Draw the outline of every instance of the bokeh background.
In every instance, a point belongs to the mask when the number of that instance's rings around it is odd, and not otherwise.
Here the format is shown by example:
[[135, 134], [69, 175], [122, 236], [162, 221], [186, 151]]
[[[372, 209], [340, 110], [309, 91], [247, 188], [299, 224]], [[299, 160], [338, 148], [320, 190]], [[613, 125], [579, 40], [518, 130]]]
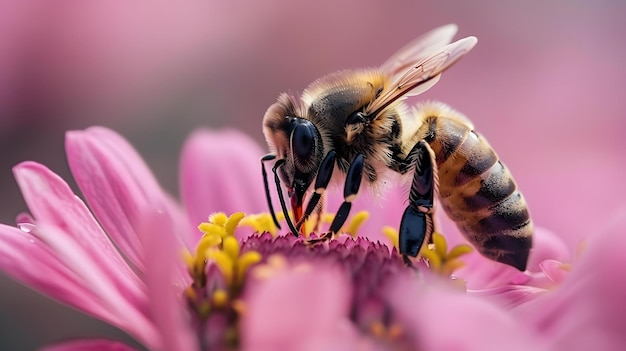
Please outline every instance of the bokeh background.
[[[234, 1], [117, 3], [102, 1], [2, 1], [0, 9], [0, 223], [14, 223], [15, 215], [25, 209], [10, 169], [21, 160], [38, 160], [69, 179], [62, 139], [66, 130], [102, 125], [113, 128], [128, 138], [141, 151], [163, 185], [176, 195], [178, 156], [186, 136], [196, 127], [239, 128], [262, 144], [261, 119], [265, 110], [283, 90], [301, 91], [314, 79], [339, 69], [376, 66], [413, 37], [442, 24], [458, 23], [459, 37], [474, 35], [480, 39], [477, 47], [445, 75], [438, 85], [417, 99], [442, 99], [471, 118], [513, 172], [530, 205], [536, 223], [562, 235], [572, 246], [624, 212], [626, 165], [626, 47], [624, 43], [626, 2], [620, 0], [486, 1], [445, 0], [431, 1], [399, 1], [319, 0], [314, 2], [240, 0]], [[106, 332], [119, 338], [124, 336], [20, 286], [0, 275], [0, 350], [29, 350], [53, 340]]]

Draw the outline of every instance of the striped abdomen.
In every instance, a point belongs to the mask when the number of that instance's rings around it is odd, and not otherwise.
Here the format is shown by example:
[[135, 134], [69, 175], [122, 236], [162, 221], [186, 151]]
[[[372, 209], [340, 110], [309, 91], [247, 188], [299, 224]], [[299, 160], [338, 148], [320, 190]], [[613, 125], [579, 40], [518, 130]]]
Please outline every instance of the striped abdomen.
[[499, 161], [497, 156], [486, 140], [474, 132], [465, 120], [459, 117], [426, 117], [422, 130], [427, 133], [424, 138], [435, 152], [439, 178], [439, 193], [442, 206], [450, 218], [454, 220], [461, 231], [485, 257], [525, 270], [532, 241], [533, 226], [526, 203], [508, 169]]

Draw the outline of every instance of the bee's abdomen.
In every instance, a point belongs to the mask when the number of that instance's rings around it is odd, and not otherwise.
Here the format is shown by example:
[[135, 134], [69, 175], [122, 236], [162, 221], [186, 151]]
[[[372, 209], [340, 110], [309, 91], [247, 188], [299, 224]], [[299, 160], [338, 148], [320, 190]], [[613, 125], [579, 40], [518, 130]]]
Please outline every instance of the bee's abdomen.
[[491, 259], [511, 265], [521, 270], [525, 270], [530, 249], [532, 245], [532, 224], [526, 203], [508, 169], [499, 161], [497, 156], [486, 140], [478, 135], [467, 126], [454, 119], [438, 118], [431, 121], [431, 137], [429, 142], [436, 154], [439, 171], [439, 192], [442, 206], [448, 215], [456, 222], [458, 227], [483, 255]]

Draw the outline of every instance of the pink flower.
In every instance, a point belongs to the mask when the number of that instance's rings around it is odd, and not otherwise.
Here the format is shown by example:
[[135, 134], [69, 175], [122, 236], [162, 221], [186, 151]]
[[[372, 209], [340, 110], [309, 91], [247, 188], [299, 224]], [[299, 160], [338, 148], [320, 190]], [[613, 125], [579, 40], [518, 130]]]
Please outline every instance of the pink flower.
[[[248, 350], [374, 350], [397, 349], [490, 350], [502, 349], [583, 350], [597, 344], [607, 350], [624, 348], [626, 316], [621, 299], [626, 293], [626, 285], [611, 272], [624, 265], [624, 232], [626, 221], [619, 219], [615, 226], [590, 237], [588, 247], [578, 260], [571, 260], [562, 241], [548, 231], [538, 230], [528, 272], [521, 273], [475, 255], [465, 257], [466, 268], [457, 272], [469, 289], [420, 267], [419, 271], [405, 267], [396, 251], [362, 236], [356, 239], [344, 235], [328, 243], [310, 246], [299, 237], [244, 233], [238, 241], [232, 235], [242, 215], [215, 215], [206, 223], [209, 213], [216, 210], [261, 212], [265, 207], [259, 164], [260, 148], [239, 133], [196, 132], [184, 149], [181, 166], [182, 208], [163, 191], [134, 149], [117, 134], [101, 127], [67, 133], [66, 147], [69, 165], [88, 205], [78, 198], [61, 178], [41, 164], [26, 161], [13, 170], [32, 216], [22, 214], [18, 227], [0, 225], [0, 270], [25, 284], [90, 315], [122, 329], [151, 350], [243, 349]], [[401, 194], [391, 191], [389, 203], [373, 204], [366, 195], [359, 195], [359, 208], [370, 208], [370, 222], [359, 233], [378, 235], [380, 223], [393, 225], [403, 203]], [[77, 340], [52, 346], [45, 350], [129, 350], [133, 349], [112, 339]], [[462, 240], [453, 229], [443, 231], [452, 245]]]

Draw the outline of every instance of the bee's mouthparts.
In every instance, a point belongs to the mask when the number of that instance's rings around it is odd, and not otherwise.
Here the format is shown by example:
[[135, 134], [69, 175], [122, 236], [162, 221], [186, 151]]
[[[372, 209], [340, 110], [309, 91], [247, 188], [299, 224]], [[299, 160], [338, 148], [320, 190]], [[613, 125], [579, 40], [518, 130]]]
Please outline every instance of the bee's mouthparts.
[[300, 195], [301, 194], [294, 193], [291, 197], [291, 205], [293, 213], [294, 221], [294, 223], [298, 223], [301, 219], [303, 215], [303, 206], [304, 194]]

